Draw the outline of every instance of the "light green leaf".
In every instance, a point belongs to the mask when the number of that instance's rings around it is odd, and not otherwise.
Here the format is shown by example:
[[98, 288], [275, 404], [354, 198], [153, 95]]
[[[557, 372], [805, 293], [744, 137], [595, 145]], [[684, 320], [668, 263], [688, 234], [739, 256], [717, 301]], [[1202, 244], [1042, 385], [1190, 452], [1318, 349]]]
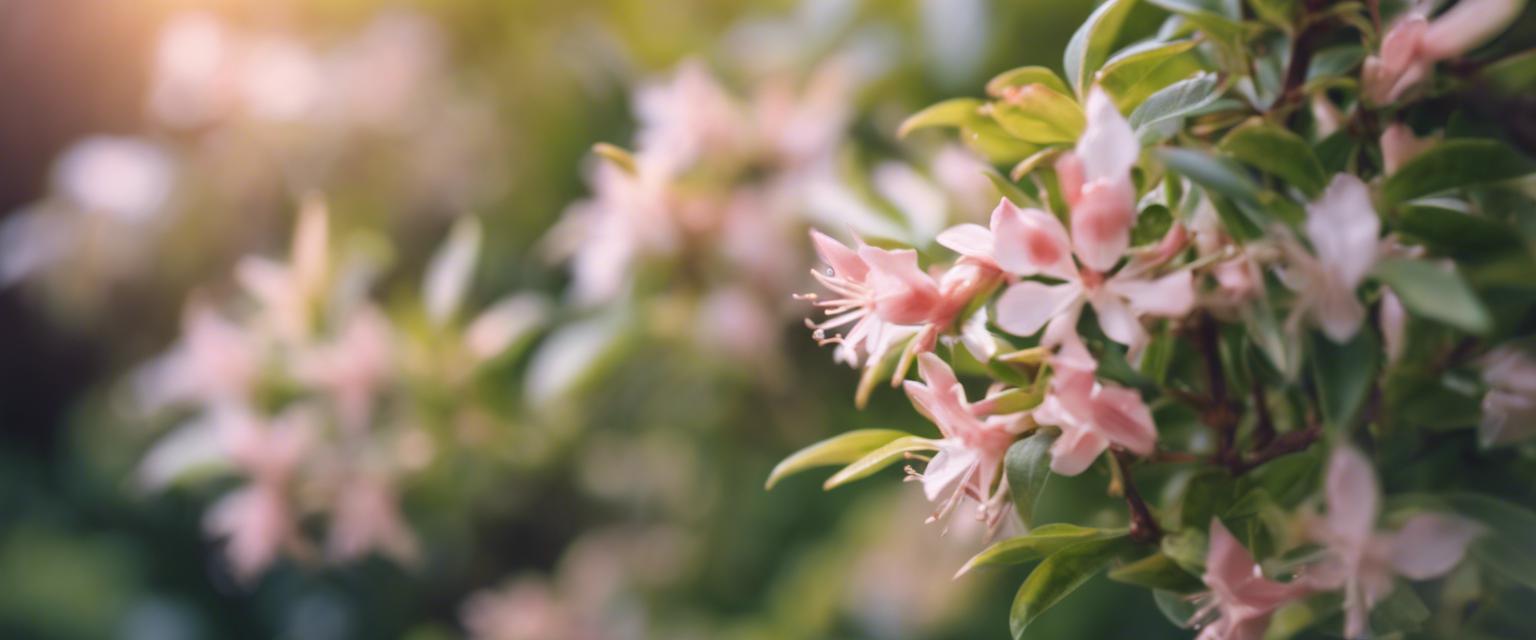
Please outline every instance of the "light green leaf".
[[1403, 259], [1389, 259], [1378, 263], [1373, 272], [1375, 278], [1391, 287], [1409, 311], [1416, 315], [1438, 321], [1474, 334], [1484, 334], [1492, 328], [1492, 319], [1483, 303], [1457, 273], [1423, 261]]
[[1014, 87], [1020, 87], [1032, 84], [1042, 84], [1053, 90], [1065, 94], [1073, 92], [1054, 71], [1042, 66], [1025, 66], [1006, 71], [992, 78], [986, 85], [986, 94], [996, 97], [1001, 97], [1007, 88]]
[[1197, 527], [1190, 527], [1164, 536], [1160, 542], [1160, 551], [1192, 575], [1203, 575], [1205, 567], [1205, 558], [1208, 544], [1205, 529], [1208, 524]]
[[1010, 92], [1006, 98], [995, 101], [990, 105], [993, 118], [1008, 133], [1024, 141], [1037, 144], [1070, 143], [1076, 140], [1083, 130], [1086, 120], [1081, 107], [1070, 97], [1050, 89], [1042, 84], [1031, 84]]
[[1091, 78], [1108, 57], [1111, 49], [1127, 16], [1136, 4], [1135, 0], [1109, 0], [1097, 8], [1073, 35], [1066, 49], [1063, 64], [1067, 80], [1080, 97], [1085, 96]]
[[1477, 139], [1453, 139], [1438, 143], [1405, 164], [1384, 182], [1382, 191], [1383, 199], [1390, 205], [1452, 189], [1507, 180], [1536, 172], [1536, 163], [1521, 153], [1498, 141]]
[[765, 484], [765, 489], [771, 489], [785, 477], [812, 468], [831, 465], [844, 465], [854, 462], [892, 442], [911, 435], [898, 430], [878, 429], [866, 429], [853, 431], [835, 436], [804, 448], [790, 455], [773, 468]]
[[1215, 73], [1202, 72], [1194, 76], [1173, 83], [1153, 93], [1140, 103], [1127, 119], [1143, 144], [1154, 142], [1159, 138], [1157, 124], [1192, 114], [1214, 103], [1220, 95], [1217, 89], [1220, 80]]
[[908, 117], [902, 122], [897, 131], [898, 138], [904, 138], [915, 130], [933, 127], [959, 127], [979, 118], [978, 112], [983, 103], [981, 100], [973, 98], [954, 98], [934, 104]]
[[1033, 524], [1033, 510], [1039, 496], [1043, 491], [1050, 476], [1049, 468], [1050, 460], [1049, 450], [1055, 439], [1040, 433], [1036, 433], [1015, 443], [1007, 450], [1004, 463], [1007, 480], [1017, 513], [1027, 528]]
[[1221, 149], [1239, 160], [1299, 188], [1310, 198], [1316, 197], [1324, 187], [1326, 180], [1321, 164], [1306, 141], [1289, 130], [1255, 119], [1232, 130], [1219, 144]]
[[994, 164], [1007, 164], [1017, 162], [1039, 151], [1039, 146], [1020, 140], [1003, 129], [998, 123], [991, 119], [979, 117], [961, 127], [961, 141]]
[[1156, 92], [1201, 70], [1201, 65], [1197, 58], [1186, 54], [1199, 43], [1195, 40], [1183, 40], [1129, 51], [1112, 57], [1096, 75], [1098, 83], [1113, 97], [1118, 108], [1123, 112], [1132, 110]]
[[1187, 572], [1168, 556], [1159, 552], [1123, 566], [1113, 569], [1107, 574], [1110, 579], [1124, 583], [1149, 588], [1184, 593], [1196, 592], [1204, 589], [1204, 585], [1199, 578]]
[[867, 477], [906, 457], [906, 454], [919, 451], [932, 451], [938, 449], [938, 442], [930, 439], [906, 435], [874, 450], [836, 473], [824, 483], [823, 488], [827, 490]]
[[1312, 340], [1312, 369], [1325, 422], [1335, 429], [1343, 429], [1355, 415], [1365, 398], [1379, 366], [1381, 351], [1374, 332], [1363, 327], [1350, 342], [1340, 345], [1316, 333]]
[[1119, 536], [1078, 543], [1055, 552], [1039, 564], [1024, 582], [1017, 593], [1010, 610], [1010, 628], [1015, 639], [1022, 638], [1028, 626], [1042, 614], [1080, 587], [1114, 560], [1116, 556], [1134, 546], [1127, 537]]
[[1091, 528], [1065, 523], [1052, 523], [1037, 527], [1025, 535], [997, 542], [970, 559], [955, 575], [964, 575], [975, 568], [1023, 564], [1048, 556], [1057, 551], [1081, 542], [1124, 535], [1124, 530], [1108, 530]]
[[989, 170], [983, 173], [998, 191], [1000, 195], [1020, 207], [1029, 207], [1038, 206], [1037, 202], [1018, 186], [1008, 178]]

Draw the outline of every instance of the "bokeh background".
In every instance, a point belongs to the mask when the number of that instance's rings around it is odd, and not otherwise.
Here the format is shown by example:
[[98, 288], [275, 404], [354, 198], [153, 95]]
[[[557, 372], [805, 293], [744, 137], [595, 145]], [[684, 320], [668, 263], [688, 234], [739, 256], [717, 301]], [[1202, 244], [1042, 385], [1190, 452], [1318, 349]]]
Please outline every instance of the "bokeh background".
[[[974, 160], [937, 133], [899, 142], [893, 132], [903, 116], [944, 97], [976, 94], [992, 74], [1029, 63], [1056, 67], [1067, 39], [1091, 8], [1089, 0], [826, 0], [739, 2], [697, 0], [243, 0], [0, 0], [0, 638], [188, 638], [1003, 638], [1017, 574], [950, 576], [984, 541], [973, 527], [922, 524], [931, 509], [897, 471], [824, 495], [813, 473], [763, 491], [772, 464], [800, 446], [855, 427], [931, 430], [897, 392], [881, 388], [866, 411], [852, 408], [857, 375], [816, 346], [799, 320], [809, 309], [786, 294], [810, 289], [804, 226], [899, 228], [921, 243], [946, 222], [983, 218], [996, 198]], [[376, 269], [368, 291], [404, 325], [426, 266], [456, 220], [474, 215], [484, 232], [464, 307], [481, 309], [512, 293], [545, 301], [538, 328], [476, 374], [470, 387], [424, 402], [437, 445], [395, 488], [420, 551], [407, 563], [373, 554], [341, 565], [284, 557], [252, 581], [234, 576], [203, 524], [207, 507], [234, 484], [219, 476], [145, 486], [145, 459], [179, 418], [140, 410], [133, 398], [137, 371], [176, 341], [188, 297], [230, 298], [237, 261], [249, 254], [282, 257], [304, 196], [319, 193], [330, 206], [334, 243], [358, 249]], [[807, 110], [794, 127], [831, 126], [825, 157], [796, 170], [745, 162], [730, 175], [702, 177], [726, 192], [792, 175], [768, 193], [800, 225], [787, 244], [760, 247], [787, 277], [743, 289], [735, 271], [709, 271], [713, 249], [681, 251], [629, 266], [624, 294], [584, 298], [557, 239], [561, 220], [603, 186], [590, 150], [600, 141], [633, 148], [645, 113], [635, 96], [689, 68], [702, 68], [735, 96], [755, 96], [766, 81], [804, 82], [832, 63], [845, 75], [835, 98], [849, 110]], [[1099, 579], [1037, 623], [1039, 638], [1177, 637], [1144, 593]], [[1114, 506], [1092, 474], [1056, 484], [1039, 516], [1087, 522]]]

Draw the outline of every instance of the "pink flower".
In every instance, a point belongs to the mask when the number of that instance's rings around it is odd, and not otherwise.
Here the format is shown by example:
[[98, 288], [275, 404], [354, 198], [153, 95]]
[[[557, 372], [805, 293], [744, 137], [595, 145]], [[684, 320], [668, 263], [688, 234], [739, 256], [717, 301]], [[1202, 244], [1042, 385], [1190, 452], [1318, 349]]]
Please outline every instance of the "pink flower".
[[1216, 256], [1229, 251], [1232, 257], [1218, 261], [1209, 268], [1216, 282], [1219, 293], [1209, 301], [1212, 306], [1229, 308], [1253, 299], [1262, 291], [1263, 275], [1253, 257], [1233, 242], [1224, 229], [1214, 206], [1207, 200], [1203, 200], [1197, 208], [1191, 225], [1197, 252], [1201, 258]]
[[302, 339], [310, 336], [317, 307], [329, 277], [328, 242], [328, 214], [324, 202], [317, 196], [310, 196], [303, 202], [295, 230], [288, 264], [261, 257], [246, 257], [236, 266], [236, 277], [261, 306], [262, 317], [267, 329], [286, 339]]
[[1062, 190], [1071, 208], [1072, 244], [1078, 258], [1086, 268], [1101, 272], [1110, 270], [1129, 247], [1131, 229], [1136, 219], [1135, 190], [1130, 174], [1140, 152], [1140, 146], [1128, 122], [1101, 88], [1093, 87], [1086, 102], [1087, 123], [1073, 153], [1065, 155], [1057, 164]]
[[1203, 580], [1210, 589], [1208, 602], [1195, 616], [1192, 622], [1203, 626], [1198, 640], [1261, 640], [1267, 630], [1273, 612], [1288, 602], [1305, 595], [1307, 589], [1303, 585], [1282, 583], [1265, 578], [1250, 552], [1236, 539], [1218, 519], [1212, 518], [1210, 537]]
[[188, 304], [183, 313], [183, 335], [178, 344], [168, 353], [147, 366], [136, 381], [137, 392], [142, 404], [151, 410], [182, 402], [194, 402], [207, 407], [242, 403], [247, 400], [260, 373], [262, 343], [246, 329], [230, 321], [208, 306], [195, 301]]
[[[821, 323], [807, 322], [822, 343], [838, 343], [838, 360], [875, 366], [896, 343], [911, 337], [893, 382], [903, 377], [911, 356], [931, 350], [942, 333], [952, 328], [965, 306], [996, 283], [1001, 276], [990, 259], [963, 259], [936, 279], [919, 267], [915, 250], [886, 250], [859, 243], [854, 250], [815, 230], [811, 236], [823, 261], [832, 268], [827, 273], [812, 271], [816, 279], [835, 294], [828, 299], [806, 295], [830, 317]], [[973, 350], [986, 351], [985, 342], [974, 332], [966, 332]], [[842, 336], [825, 337], [827, 330], [852, 325]]]
[[1384, 37], [1379, 54], [1370, 56], [1364, 62], [1362, 76], [1363, 94], [1367, 101], [1377, 105], [1386, 105], [1397, 101], [1429, 79], [1434, 63], [1463, 54], [1487, 41], [1505, 29], [1519, 15], [1524, 4], [1523, 0], [1462, 0], [1433, 20], [1428, 19], [1429, 6], [1420, 5], [1410, 10], [1393, 24]]
[[1308, 206], [1305, 230], [1315, 252], [1315, 257], [1289, 238], [1281, 244], [1289, 264], [1280, 271], [1281, 280], [1298, 294], [1290, 322], [1293, 328], [1303, 314], [1309, 316], [1333, 342], [1345, 343], [1355, 335], [1365, 317], [1365, 308], [1356, 295], [1356, 290], [1377, 260], [1380, 221], [1372, 204], [1368, 187], [1358, 178], [1348, 174], [1338, 174], [1319, 199]]
[[270, 565], [283, 548], [302, 548], [295, 517], [287, 498], [292, 476], [310, 443], [312, 435], [308, 415], [293, 409], [267, 424], [243, 410], [229, 410], [214, 417], [227, 455], [250, 479], [245, 486], [227, 495], [211, 508], [205, 520], [205, 527], [212, 536], [226, 540], [226, 552], [236, 577], [248, 582]]
[[1187, 314], [1194, 304], [1193, 280], [1186, 269], [1154, 279], [1145, 275], [1154, 266], [1150, 261], [1129, 265], [1107, 279], [1092, 269], [1080, 270], [1073, 261], [1066, 228], [1054, 217], [1038, 209], [1020, 209], [1004, 198], [993, 212], [990, 231], [972, 224], [948, 231], [939, 240], [965, 255], [990, 256], [1002, 270], [1022, 276], [1043, 276], [1063, 281], [1055, 285], [1029, 280], [1012, 285], [996, 303], [998, 326], [1021, 337], [1047, 329], [1041, 343], [1049, 346], [1078, 341], [1076, 325], [1084, 304], [1093, 306], [1102, 329], [1109, 338], [1138, 350], [1148, 338], [1139, 321], [1145, 315], [1175, 317]]
[[296, 355], [293, 374], [301, 383], [316, 387], [329, 397], [343, 425], [356, 432], [365, 429], [370, 419], [375, 396], [395, 374], [393, 331], [387, 318], [375, 307], [365, 306], [351, 313], [332, 342], [311, 347]]
[[1303, 568], [1299, 579], [1310, 587], [1320, 590], [1344, 590], [1345, 633], [1348, 638], [1361, 638], [1368, 632], [1368, 619], [1371, 608], [1392, 590], [1395, 576], [1423, 580], [1445, 575], [1461, 561], [1467, 546], [1481, 531], [1475, 524], [1457, 517], [1427, 513], [1412, 516], [1396, 532], [1378, 532], [1376, 526], [1379, 510], [1380, 491], [1372, 465], [1360, 452], [1348, 446], [1337, 446], [1329, 462], [1326, 480], [1327, 514], [1312, 518], [1308, 528], [1308, 536], [1323, 547], [1321, 559]]
[[923, 353], [918, 358], [918, 367], [924, 382], [905, 381], [905, 390], [919, 411], [937, 425], [943, 437], [938, 442], [938, 451], [920, 476], [926, 495], [931, 502], [950, 492], [933, 519], [941, 519], [953, 509], [962, 497], [969, 497], [980, 504], [983, 516], [991, 527], [996, 525], [1009, 504], [1007, 483], [999, 474], [1006, 451], [1017, 437], [1023, 425], [1018, 415], [1003, 416], [987, 415], [987, 403], [973, 404], [967, 401], [964, 390], [950, 367], [939, 357], [931, 353]]
[[335, 561], [344, 562], [360, 558], [371, 550], [378, 550], [402, 562], [411, 562], [417, 557], [417, 541], [403, 520], [394, 490], [387, 479], [371, 474], [360, 474], [350, 479], [339, 489], [332, 513], [327, 549], [328, 556]]
[[1489, 390], [1482, 401], [1483, 418], [1478, 432], [1484, 447], [1506, 444], [1526, 439], [1536, 433], [1536, 362], [1525, 349], [1514, 345], [1504, 345], [1490, 351], [1482, 360], [1482, 379]]
[[1157, 434], [1150, 410], [1136, 391], [1097, 380], [1094, 375], [1094, 362], [1081, 344], [1072, 343], [1051, 360], [1053, 375], [1050, 392], [1032, 416], [1037, 423], [1059, 427], [1062, 433], [1052, 447], [1051, 470], [1061, 475], [1074, 476], [1085, 470], [1112, 444], [1140, 455], [1150, 455], [1154, 450]]

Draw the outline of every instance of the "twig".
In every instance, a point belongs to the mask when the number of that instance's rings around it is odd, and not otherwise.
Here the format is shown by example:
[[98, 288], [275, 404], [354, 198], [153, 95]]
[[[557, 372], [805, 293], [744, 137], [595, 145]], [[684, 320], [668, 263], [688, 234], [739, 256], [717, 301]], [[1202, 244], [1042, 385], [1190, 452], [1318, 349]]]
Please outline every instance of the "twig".
[[1122, 489], [1130, 514], [1131, 523], [1129, 536], [1136, 542], [1149, 544], [1156, 543], [1162, 536], [1162, 531], [1145, 502], [1140, 495], [1133, 481], [1130, 468], [1131, 462], [1130, 454], [1116, 448], [1113, 452], [1113, 458], [1121, 473]]
[[1317, 441], [1323, 431], [1319, 425], [1313, 424], [1304, 429], [1279, 435], [1273, 442], [1245, 457], [1235, 459], [1227, 466], [1233, 476], [1240, 475], [1277, 458], [1304, 450]]
[[1255, 375], [1251, 384], [1251, 401], [1254, 408], [1256, 419], [1253, 435], [1253, 442], [1255, 449], [1261, 449], [1267, 446], [1274, 440], [1276, 433], [1264, 389], [1260, 379]]
[[1306, 0], [1300, 20], [1301, 26], [1292, 47], [1291, 56], [1286, 68], [1283, 86], [1274, 106], [1276, 109], [1302, 101], [1301, 88], [1305, 82], [1313, 55], [1313, 51], [1319, 32], [1314, 16], [1326, 6], [1326, 0]]

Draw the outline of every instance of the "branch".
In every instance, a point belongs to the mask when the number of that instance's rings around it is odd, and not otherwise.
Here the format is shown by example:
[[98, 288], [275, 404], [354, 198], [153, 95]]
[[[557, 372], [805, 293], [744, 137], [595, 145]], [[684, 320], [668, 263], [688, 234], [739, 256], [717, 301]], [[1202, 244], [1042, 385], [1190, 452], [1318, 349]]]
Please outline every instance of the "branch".
[[1131, 458], [1129, 454], [1119, 449], [1113, 449], [1113, 459], [1121, 473], [1123, 495], [1129, 509], [1131, 522], [1129, 538], [1140, 543], [1151, 544], [1158, 542], [1163, 535], [1160, 527], [1136, 488], [1131, 475]]
[[1315, 14], [1325, 8], [1326, 2], [1322, 0], [1306, 0], [1300, 20], [1300, 29], [1293, 44], [1290, 58], [1285, 73], [1283, 86], [1274, 106], [1277, 108], [1301, 101], [1301, 89], [1306, 79], [1319, 33], [1315, 19]]
[[1253, 435], [1253, 441], [1255, 449], [1261, 449], [1269, 445], [1276, 436], [1276, 432], [1261, 380], [1254, 374], [1250, 389], [1251, 401], [1254, 407], [1256, 418]]
[[1228, 466], [1230, 473], [1235, 476], [1240, 475], [1282, 456], [1305, 450], [1320, 438], [1322, 431], [1321, 426], [1314, 424], [1299, 431], [1290, 432], [1280, 435], [1271, 443], [1247, 456], [1235, 458]]

